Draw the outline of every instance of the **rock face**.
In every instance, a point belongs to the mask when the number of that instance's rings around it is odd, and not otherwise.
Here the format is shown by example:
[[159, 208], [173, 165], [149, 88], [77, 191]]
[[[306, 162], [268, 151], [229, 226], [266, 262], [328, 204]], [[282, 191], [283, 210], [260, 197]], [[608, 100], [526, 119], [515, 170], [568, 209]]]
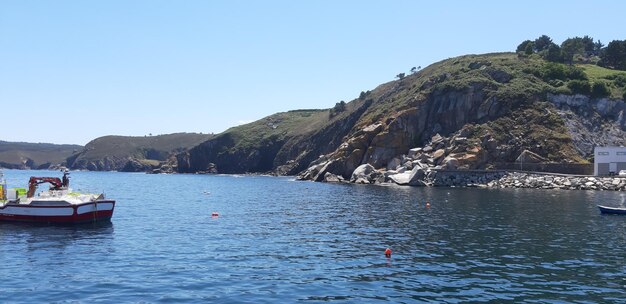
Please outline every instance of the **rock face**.
[[[374, 179], [383, 182], [393, 182], [400, 185], [422, 186], [432, 184], [428, 177], [428, 171], [442, 169], [475, 169], [485, 164], [489, 155], [498, 153], [498, 147], [494, 145], [490, 136], [485, 136], [480, 140], [468, 140], [464, 135], [472, 134], [471, 128], [466, 127], [456, 132], [449, 138], [436, 134], [422, 147], [408, 149], [406, 153], [391, 158], [387, 164], [382, 164], [378, 171], [383, 173], [384, 178], [366, 178], [371, 183]], [[358, 159], [358, 157], [337, 157], [337, 155], [352, 155], [356, 153], [362, 155], [363, 147], [350, 145], [357, 140], [351, 140], [339, 147], [337, 152], [322, 157], [298, 177], [302, 179], [321, 180], [324, 174], [329, 173], [345, 176], [352, 167], [356, 166], [346, 179], [356, 182], [355, 172], [359, 178], [363, 175], [361, 171], [367, 168], [367, 174], [376, 170], [374, 164], [366, 163], [357, 166], [357, 162], [351, 162], [346, 166], [346, 159]], [[381, 125], [372, 125], [363, 129], [359, 134], [359, 142], [364, 145], [368, 138], [374, 138], [371, 133], [383, 130]], [[540, 159], [540, 156], [528, 151], [524, 155], [532, 155]]]
[[62, 145], [43, 143], [36, 143], [14, 142], [0, 141], [0, 168], [17, 169], [49, 169], [56, 168], [64, 164], [66, 158], [82, 148], [82, 146], [74, 145]]
[[140, 137], [122, 136], [105, 136], [93, 140], [81, 150], [67, 158], [65, 162], [68, 168], [78, 170], [103, 171], [148, 172], [165, 165], [164, 171], [169, 167], [176, 167], [176, 164], [172, 164], [172, 156], [211, 137], [213, 135], [192, 133], [175, 133], [164, 135]]
[[[254, 143], [247, 145], [241, 145], [241, 137], [259, 132], [250, 126], [242, 126], [225, 132], [177, 156], [178, 164], [178, 171], [182, 173], [191, 173], [201, 171], [210, 163], [215, 163], [220, 173], [272, 172], [281, 175], [294, 175], [311, 166], [319, 165], [318, 159], [320, 155], [326, 154], [337, 148], [356, 122], [371, 104], [372, 99], [357, 101], [352, 108], [330, 118], [327, 112], [318, 113], [314, 111], [303, 119], [316, 118], [311, 120], [311, 124], [319, 124], [320, 128], [304, 131], [284, 128], [283, 125], [295, 123], [286, 120], [281, 123], [275, 123], [267, 127], [272, 129], [270, 135], [258, 135]], [[308, 176], [318, 181], [323, 181], [325, 171], [318, 176], [319, 171], [324, 166], [319, 166], [314, 174]], [[292, 113], [282, 113], [283, 116], [296, 115]], [[359, 158], [358, 164], [351, 169], [350, 173], [361, 163]], [[269, 120], [274, 118], [268, 117], [263, 120]]]
[[[359, 98], [328, 110], [301, 110], [279, 113], [250, 124], [233, 128], [175, 156], [177, 171], [183, 173], [206, 172], [210, 163], [221, 173], [268, 172], [280, 175], [298, 174], [298, 178], [317, 181], [392, 182], [403, 184], [428, 185], [434, 183], [435, 171], [442, 169], [492, 169], [502, 163], [529, 162], [550, 162], [577, 163], [586, 162], [587, 152], [596, 142], [584, 138], [594, 138], [608, 120], [619, 126], [624, 126], [623, 102], [605, 99], [595, 100], [579, 96], [548, 95], [558, 90], [552, 84], [538, 77], [529, 69], [542, 66], [545, 62], [538, 59], [517, 57], [514, 53], [465, 56], [442, 61], [402, 79], [383, 84], [371, 91], [361, 92]], [[379, 174], [352, 179], [355, 170], [365, 164], [370, 165]], [[616, 135], [605, 141], [616, 143], [626, 137], [621, 129], [615, 129]], [[572, 131], [581, 124], [585, 125], [585, 132]], [[577, 118], [592, 117], [591, 121]]]
[[621, 146], [626, 144], [626, 114], [625, 116], [626, 105], [623, 100], [604, 98], [595, 99], [582, 95], [547, 94], [547, 99], [556, 106], [558, 113], [563, 119], [576, 148], [584, 158], [592, 157], [594, 146]]

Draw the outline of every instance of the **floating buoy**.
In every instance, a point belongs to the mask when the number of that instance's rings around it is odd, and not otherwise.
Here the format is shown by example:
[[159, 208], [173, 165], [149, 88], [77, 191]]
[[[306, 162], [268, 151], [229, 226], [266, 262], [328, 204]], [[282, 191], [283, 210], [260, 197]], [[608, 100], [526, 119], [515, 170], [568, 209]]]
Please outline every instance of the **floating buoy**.
[[211, 216], [214, 217], [218, 217], [219, 216], [218, 212], [212, 212]]
[[386, 254], [384, 255], [388, 258], [392, 257], [391, 256], [391, 254], [392, 252], [390, 248], [387, 248], [384, 253]]

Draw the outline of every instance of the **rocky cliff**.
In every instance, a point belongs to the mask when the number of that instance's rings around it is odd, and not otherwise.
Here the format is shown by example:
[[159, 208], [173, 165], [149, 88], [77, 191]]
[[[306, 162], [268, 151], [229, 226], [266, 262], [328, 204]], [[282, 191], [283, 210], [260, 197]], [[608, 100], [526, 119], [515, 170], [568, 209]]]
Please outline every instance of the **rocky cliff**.
[[[471, 55], [444, 60], [398, 80], [383, 84], [346, 104], [340, 103], [328, 110], [303, 110], [279, 113], [250, 124], [233, 128], [176, 156], [179, 172], [218, 172], [222, 173], [271, 172], [278, 174], [300, 174], [300, 178], [313, 180], [394, 181], [398, 183], [408, 183], [417, 176], [427, 176], [415, 171], [442, 168], [488, 169], [525, 160], [546, 163], [574, 164], [589, 163], [592, 145], [624, 145], [624, 101], [618, 98], [626, 89], [620, 79], [626, 79], [626, 73], [603, 69], [604, 75], [586, 73], [585, 66], [577, 67], [548, 63], [539, 58], [523, 57], [510, 53]], [[571, 83], [583, 81], [602, 82], [611, 90], [603, 97], [573, 94]], [[359, 166], [367, 177], [359, 179], [353, 176]], [[554, 73], [555, 67], [565, 73]], [[404, 174], [393, 179], [393, 174]]]
[[163, 135], [139, 137], [125, 136], [106, 136], [95, 139], [90, 142], [81, 150], [66, 159], [66, 166], [71, 169], [98, 171], [152, 172], [156, 168], [167, 171], [174, 171], [176, 166], [175, 161], [175, 155], [213, 137], [213, 135], [192, 133], [176, 133]]
[[0, 167], [12, 169], [47, 169], [60, 166], [65, 160], [69, 156], [83, 148], [82, 146], [76, 145], [61, 145], [45, 143], [33, 143], [0, 141]]
[[343, 138], [351, 129], [358, 119], [371, 103], [371, 100], [358, 100], [342, 108], [331, 110], [299, 110], [275, 114], [253, 123], [229, 129], [223, 133], [187, 151], [177, 155], [178, 170], [183, 173], [198, 172], [241, 173], [251, 172], [274, 173], [284, 175], [295, 174], [307, 168], [310, 163], [322, 154], [329, 153], [342, 142]]

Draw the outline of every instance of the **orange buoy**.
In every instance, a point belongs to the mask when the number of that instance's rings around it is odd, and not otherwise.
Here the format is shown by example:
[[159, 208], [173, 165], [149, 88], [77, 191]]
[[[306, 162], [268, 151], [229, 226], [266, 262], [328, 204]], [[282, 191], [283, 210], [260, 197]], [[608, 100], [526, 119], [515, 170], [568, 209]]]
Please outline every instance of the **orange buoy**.
[[392, 256], [391, 255], [392, 252], [390, 248], [387, 248], [384, 253], [386, 254], [384, 255], [388, 258]]

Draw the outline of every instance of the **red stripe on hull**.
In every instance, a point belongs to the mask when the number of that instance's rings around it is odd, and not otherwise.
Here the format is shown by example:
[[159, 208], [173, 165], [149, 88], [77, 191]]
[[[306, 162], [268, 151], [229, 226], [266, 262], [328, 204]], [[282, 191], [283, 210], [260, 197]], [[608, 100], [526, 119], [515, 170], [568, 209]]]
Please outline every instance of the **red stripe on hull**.
[[[74, 210], [73, 215], [63, 216], [42, 216], [22, 215], [0, 214], [0, 221], [22, 222], [45, 223], [72, 224], [88, 223], [90, 222], [109, 221], [112, 217], [115, 205], [115, 201], [102, 201], [101, 203], [107, 202], [113, 204], [112, 210], [101, 210], [94, 212], [88, 212], [81, 214], [77, 214], [78, 207], [88, 205], [94, 203], [89, 203], [72, 206]], [[40, 206], [22, 206], [28, 208], [47, 208]], [[67, 208], [67, 206], [63, 206], [63, 207]]]

